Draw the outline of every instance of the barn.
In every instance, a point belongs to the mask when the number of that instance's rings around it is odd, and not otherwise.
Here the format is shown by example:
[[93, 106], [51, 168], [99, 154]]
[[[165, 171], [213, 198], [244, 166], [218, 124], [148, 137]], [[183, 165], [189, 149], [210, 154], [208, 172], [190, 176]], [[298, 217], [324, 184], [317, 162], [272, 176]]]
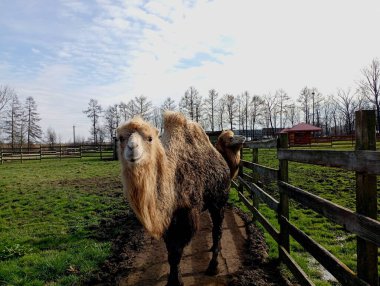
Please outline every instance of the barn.
[[311, 144], [312, 133], [316, 132], [320, 132], [322, 129], [318, 127], [309, 124], [303, 123], [301, 123], [296, 125], [291, 128], [287, 128], [283, 129], [280, 133], [287, 133], [288, 135], [289, 144], [292, 145], [300, 145]]

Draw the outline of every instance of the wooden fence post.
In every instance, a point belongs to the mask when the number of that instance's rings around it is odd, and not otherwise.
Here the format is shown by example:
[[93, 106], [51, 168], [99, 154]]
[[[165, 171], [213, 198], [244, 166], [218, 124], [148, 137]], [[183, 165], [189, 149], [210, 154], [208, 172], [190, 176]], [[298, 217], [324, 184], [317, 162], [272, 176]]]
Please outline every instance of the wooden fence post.
[[[356, 209], [357, 213], [364, 215], [373, 219], [377, 220], [377, 179], [376, 175], [369, 175], [365, 173], [356, 172]], [[358, 277], [369, 283], [370, 285], [375, 286], [379, 285], [378, 272], [378, 246], [357, 236], [357, 267]], [[355, 150], [376, 150], [376, 118], [374, 110], [362, 110], [355, 112], [356, 124], [355, 128], [356, 132], [356, 143]]]
[[22, 144], [20, 147], [20, 158], [22, 164], [23, 162], [23, 155]]
[[40, 147], [39, 156], [40, 154], [39, 159], [41, 163], [42, 157], [42, 146], [40, 143]]
[[117, 140], [116, 136], [114, 137], [113, 138], [113, 160], [118, 160], [118, 153]]
[[[280, 247], [282, 246], [288, 253], [290, 252], [289, 231], [287, 224], [284, 223], [281, 217], [289, 219], [289, 200], [288, 195], [280, 190], [280, 203], [278, 211], [278, 218], [280, 226], [280, 231], [279, 242], [280, 240], [279, 249], [279, 254], [280, 260], [283, 260]], [[288, 182], [288, 160], [279, 160], [279, 180], [286, 182]], [[288, 149], [288, 134], [280, 134], [278, 145], [279, 148], [284, 149]]]
[[[253, 205], [258, 211], [259, 208], [259, 200], [258, 196], [253, 193], [255, 192], [251, 192], [251, 197]], [[252, 148], [252, 163], [258, 164], [258, 148]], [[252, 172], [253, 183], [258, 184], [258, 181], [259, 175]]]
[[[240, 200], [241, 202], [240, 194], [243, 194], [244, 192], [244, 186], [241, 180], [237, 179], [238, 186], [237, 187], [238, 197]], [[240, 161], [238, 171], [238, 177], [242, 177], [243, 171], [243, 166], [241, 161], [243, 158], [243, 149], [241, 149], [240, 154]], [[255, 220], [254, 216], [253, 219], [254, 220]]]

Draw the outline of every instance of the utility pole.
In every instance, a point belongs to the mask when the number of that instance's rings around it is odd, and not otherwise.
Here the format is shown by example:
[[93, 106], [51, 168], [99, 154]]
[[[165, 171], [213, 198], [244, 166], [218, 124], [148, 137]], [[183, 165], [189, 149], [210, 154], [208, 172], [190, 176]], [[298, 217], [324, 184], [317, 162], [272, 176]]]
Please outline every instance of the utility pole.
[[75, 146], [75, 125], [73, 125], [73, 142]]

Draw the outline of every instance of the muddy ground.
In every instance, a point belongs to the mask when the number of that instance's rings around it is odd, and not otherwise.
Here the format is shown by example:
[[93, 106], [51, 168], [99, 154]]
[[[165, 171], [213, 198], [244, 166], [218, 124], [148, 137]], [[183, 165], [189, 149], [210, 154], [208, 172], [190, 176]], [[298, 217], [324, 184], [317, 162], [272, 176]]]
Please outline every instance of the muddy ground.
[[[226, 212], [223, 228], [222, 249], [219, 261], [220, 272], [217, 276], [211, 277], [204, 274], [212, 254], [208, 251], [211, 246], [211, 221], [207, 212], [203, 213], [201, 217], [201, 227], [189, 246], [186, 247], [181, 263], [183, 278], [185, 285], [229, 285], [238, 286], [255, 285], [259, 286], [270, 285], [299, 285], [283, 277], [276, 261], [267, 261], [267, 248], [261, 231], [251, 222], [249, 217], [233, 207], [229, 207]], [[150, 238], [132, 213], [128, 212], [111, 220], [104, 221], [99, 229], [105, 238], [115, 228], [123, 229], [120, 233], [112, 242], [112, 256], [102, 265], [101, 270], [91, 281], [87, 281], [86, 285], [117, 285], [121, 286], [132, 285], [142, 285], [146, 286], [153, 285], [165, 285], [169, 268], [167, 261], [167, 254], [163, 240], [154, 240]]]

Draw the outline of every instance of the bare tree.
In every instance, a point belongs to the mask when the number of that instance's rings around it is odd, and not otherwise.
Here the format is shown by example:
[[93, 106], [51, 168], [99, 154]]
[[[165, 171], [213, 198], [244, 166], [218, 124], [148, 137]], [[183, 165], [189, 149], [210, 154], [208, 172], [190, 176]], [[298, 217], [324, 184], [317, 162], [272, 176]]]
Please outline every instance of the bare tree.
[[343, 116], [345, 125], [344, 127], [345, 127], [346, 134], [352, 134], [353, 132], [354, 120], [354, 113], [356, 109], [357, 105], [357, 103], [355, 100], [354, 94], [352, 94], [350, 88], [345, 91], [343, 89], [339, 89], [337, 94], [336, 101], [338, 104], [338, 108], [341, 112]]
[[183, 97], [181, 98], [179, 106], [180, 106], [180, 111], [187, 115], [191, 120], [194, 120], [198, 122], [200, 120], [201, 110], [201, 103], [202, 101], [198, 91], [193, 87], [191, 86], [185, 93]]
[[359, 82], [359, 85], [362, 90], [370, 101], [374, 104], [376, 109], [377, 127], [378, 132], [380, 132], [380, 63], [378, 59], [373, 59], [369, 67], [363, 68], [362, 72], [364, 79]]
[[126, 121], [129, 119], [128, 112], [128, 105], [126, 103], [122, 102], [120, 102], [118, 106], [120, 116], [121, 120]]
[[[245, 131], [245, 136], [248, 137], [248, 125], [249, 111], [249, 107], [250, 101], [251, 99], [249, 94], [248, 91], [244, 91], [242, 95], [242, 102], [243, 106], [242, 110], [243, 124], [243, 128]], [[245, 128], [244, 126], [245, 124]]]
[[295, 123], [299, 122], [299, 110], [295, 103], [292, 103], [288, 105], [285, 111], [285, 125], [288, 121], [290, 126], [294, 126], [295, 124]]
[[235, 122], [236, 114], [238, 110], [237, 102], [235, 97], [231, 94], [226, 94], [224, 97], [224, 102], [225, 100], [227, 114], [228, 118], [228, 122], [230, 126], [230, 129], [233, 130]]
[[284, 128], [285, 126], [285, 120], [284, 120], [286, 108], [287, 108], [288, 102], [291, 99], [283, 89], [278, 89], [280, 90], [277, 90], [275, 95], [276, 99], [276, 101], [280, 122], [280, 128]]
[[322, 107], [322, 114], [323, 120], [322, 129], [324, 129], [324, 134], [327, 136], [331, 135], [330, 134], [332, 123], [332, 108], [334, 103], [332, 99], [332, 96], [330, 96], [323, 102]]
[[176, 110], [176, 106], [175, 102], [171, 97], [167, 97], [161, 106], [161, 110], [163, 111], [168, 110], [174, 111]]
[[216, 110], [217, 104], [218, 94], [215, 89], [210, 89], [209, 92], [208, 96], [205, 100], [207, 120], [210, 125], [212, 131], [216, 130], [215, 129], [215, 120]]
[[90, 133], [93, 137], [93, 143], [96, 144], [98, 143], [98, 132], [99, 128], [98, 124], [99, 118], [102, 112], [102, 109], [97, 100], [93, 99], [90, 99], [90, 101], [88, 105], [88, 108], [84, 111], [83, 112], [88, 115], [86, 116], [91, 119], [92, 124], [92, 128], [90, 129]]
[[25, 117], [26, 125], [27, 145], [29, 150], [31, 146], [31, 144], [35, 143], [38, 139], [41, 139], [42, 133], [41, 126], [40, 128], [39, 122], [41, 119], [37, 111], [37, 105], [33, 97], [29, 97], [26, 99], [25, 106]]
[[255, 136], [255, 126], [258, 121], [259, 117], [262, 115], [261, 110], [262, 112], [263, 103], [264, 103], [261, 97], [257, 95], [253, 95], [249, 105], [249, 113], [251, 126], [252, 132], [252, 140]]
[[278, 109], [277, 111], [277, 105], [278, 105], [277, 101], [277, 97], [269, 93], [263, 96], [264, 103], [263, 107], [266, 124], [267, 128], [271, 128], [272, 130], [273, 135], [274, 135], [276, 127]]
[[55, 130], [50, 127], [49, 126], [46, 132], [45, 136], [46, 140], [45, 138], [47, 144], [49, 144], [52, 149], [54, 146], [57, 142], [57, 135], [55, 131]]
[[226, 101], [225, 96], [221, 98], [218, 101], [217, 107], [218, 119], [219, 130], [223, 130], [224, 124], [225, 121], [224, 116], [226, 109]]
[[313, 88], [309, 91], [311, 98], [311, 113], [312, 111], [311, 118], [311, 122], [313, 125], [320, 126], [321, 116], [321, 106], [323, 101], [323, 97], [321, 93], [319, 92], [317, 88]]
[[23, 129], [22, 128], [23, 124], [22, 119], [23, 121], [23, 114], [21, 105], [18, 99], [17, 94], [13, 94], [9, 107], [6, 113], [6, 116], [4, 128], [5, 134], [7, 134], [6, 140], [11, 144], [12, 149], [14, 149], [18, 143], [22, 143], [23, 134], [22, 136]]
[[236, 109], [238, 125], [237, 129], [240, 131], [241, 130], [245, 128], [243, 127], [242, 129], [243, 121], [244, 123], [243, 112], [243, 100], [242, 95], [237, 95], [236, 97], [235, 95]]
[[339, 123], [338, 125], [339, 119], [339, 114], [338, 107], [339, 105], [334, 98], [334, 97], [332, 94], [330, 98], [331, 99], [330, 108], [330, 115], [334, 124], [334, 129], [333, 127], [334, 133], [334, 135], [336, 135], [340, 134], [339, 127]]
[[[105, 110], [104, 114], [105, 124], [105, 128], [107, 131], [110, 142], [112, 142], [113, 139], [116, 135], [116, 129], [120, 122], [120, 116], [119, 109], [117, 104], [110, 106]], [[98, 136], [100, 137], [104, 137], [105, 136]], [[100, 135], [101, 131], [99, 134]], [[102, 141], [104, 140], [99, 140]]]
[[152, 102], [146, 97], [142, 95], [141, 96], [135, 97], [134, 102], [135, 106], [136, 114], [140, 115], [143, 119], [148, 121], [151, 119], [152, 113]]
[[1, 112], [5, 107], [12, 99], [16, 94], [14, 90], [10, 87], [7, 85], [3, 85], [5, 86], [0, 85], [0, 115], [1, 113]]
[[162, 123], [163, 113], [162, 115], [163, 110], [161, 108], [155, 107], [153, 108], [152, 117], [152, 122], [154, 126], [158, 129], [162, 131], [163, 125], [162, 127]]
[[298, 101], [300, 103], [302, 112], [304, 113], [304, 119], [305, 123], [310, 123], [310, 110], [311, 98], [311, 94], [309, 88], [305, 87], [301, 90], [301, 91]]

